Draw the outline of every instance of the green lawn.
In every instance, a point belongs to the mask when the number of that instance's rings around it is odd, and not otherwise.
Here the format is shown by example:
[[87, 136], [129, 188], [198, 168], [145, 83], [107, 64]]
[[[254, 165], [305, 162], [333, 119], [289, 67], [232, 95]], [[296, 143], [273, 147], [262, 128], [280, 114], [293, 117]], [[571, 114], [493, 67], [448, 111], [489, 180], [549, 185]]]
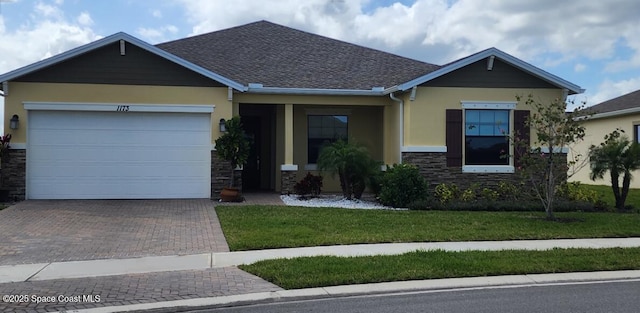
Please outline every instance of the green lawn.
[[[607, 204], [611, 207], [615, 207], [615, 200], [611, 186], [601, 185], [594, 185], [580, 184], [589, 190], [593, 190], [597, 192]], [[625, 204], [633, 206], [635, 208], [640, 208], [640, 189], [630, 189]]]
[[566, 223], [546, 221], [542, 212], [479, 212], [355, 210], [332, 208], [306, 208], [279, 206], [221, 206], [216, 208], [227, 241], [232, 251], [274, 248], [366, 243], [440, 241], [497, 240], [572, 238], [609, 237], [625, 237], [640, 236], [640, 214], [598, 213], [558, 213], [557, 217], [578, 219], [578, 221]]
[[395, 281], [463, 277], [566, 272], [640, 269], [640, 248], [614, 249], [557, 249], [546, 251], [470, 251], [466, 252], [422, 251], [393, 256], [355, 257], [350, 258], [332, 257], [311, 257], [262, 261], [249, 265], [241, 265], [241, 269], [252, 273], [286, 289], [291, 289]]

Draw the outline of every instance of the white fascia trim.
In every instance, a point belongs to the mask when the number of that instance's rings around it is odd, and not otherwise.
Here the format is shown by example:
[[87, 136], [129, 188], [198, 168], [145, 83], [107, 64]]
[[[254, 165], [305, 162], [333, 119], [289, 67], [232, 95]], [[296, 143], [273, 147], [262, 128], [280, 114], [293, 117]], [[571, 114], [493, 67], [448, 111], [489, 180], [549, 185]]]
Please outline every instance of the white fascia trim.
[[10, 149], [22, 150], [27, 149], [27, 144], [25, 143], [10, 143]]
[[511, 110], [515, 109], [517, 102], [509, 101], [461, 101], [462, 108], [467, 109], [503, 109]]
[[489, 57], [494, 56], [511, 65], [519, 68], [531, 74], [576, 94], [585, 92], [585, 90], [578, 86], [550, 73], [512, 56], [495, 48], [490, 48], [452, 63], [435, 71], [402, 84], [398, 86], [398, 90], [404, 91], [421, 84], [439, 77], [471, 64]]
[[246, 87], [243, 85], [183, 59], [130, 35], [123, 32], [119, 32], [112, 35], [73, 49], [38, 62], [26, 66], [4, 74], [0, 76], [0, 81], [9, 81], [13, 79], [72, 58], [101, 47], [123, 40], [151, 53], [152, 53], [204, 76], [240, 91], [245, 91]]
[[604, 118], [612, 117], [631, 114], [638, 113], [640, 113], [640, 107], [634, 107], [636, 108], [632, 108], [614, 111], [601, 113], [594, 114], [590, 116], [577, 117], [574, 119], [579, 120], [588, 120]]
[[488, 165], [484, 166], [474, 165], [466, 165], [462, 167], [462, 172], [471, 173], [514, 173], [514, 167], [509, 165]]
[[[569, 148], [567, 147], [554, 147], [553, 152], [554, 153], [565, 153], [565, 154], [569, 153]], [[549, 153], [549, 148], [547, 147], [540, 147], [540, 152], [545, 153]], [[531, 149], [535, 151], [535, 148]]]
[[298, 171], [298, 165], [292, 164], [282, 164], [281, 167], [281, 171]]
[[46, 102], [24, 102], [24, 110], [40, 110], [63, 111], [92, 111], [115, 112], [121, 112], [125, 114], [131, 112], [155, 112], [178, 113], [213, 113], [215, 106], [210, 104], [194, 105], [187, 105], [173, 104], [169, 105], [159, 104], [148, 104], [110, 103], [68, 103]]
[[317, 171], [318, 169], [317, 164], [306, 164], [305, 163], [304, 170], [309, 171]]
[[402, 152], [420, 152], [439, 153], [446, 153], [447, 151], [447, 146], [403, 146], [401, 149]]
[[256, 87], [261, 84], [249, 84], [247, 91], [248, 93], [263, 94], [275, 94], [298, 95], [331, 95], [354, 96], [384, 96], [384, 90], [380, 89], [364, 90], [340, 89], [327, 89], [305, 88], [293, 88], [271, 87]]

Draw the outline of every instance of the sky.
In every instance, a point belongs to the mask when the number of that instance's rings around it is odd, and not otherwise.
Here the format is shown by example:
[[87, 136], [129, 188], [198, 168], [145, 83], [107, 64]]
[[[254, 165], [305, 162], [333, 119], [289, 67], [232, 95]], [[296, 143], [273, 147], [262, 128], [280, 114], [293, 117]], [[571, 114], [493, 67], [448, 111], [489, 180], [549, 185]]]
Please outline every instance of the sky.
[[573, 98], [575, 102], [591, 105], [640, 89], [640, 1], [633, 0], [337, 0], [49, 0], [0, 0], [0, 73], [4, 73], [121, 31], [153, 44], [264, 20], [325, 36], [436, 64], [443, 64], [491, 47], [495, 47], [582, 87], [586, 92]]

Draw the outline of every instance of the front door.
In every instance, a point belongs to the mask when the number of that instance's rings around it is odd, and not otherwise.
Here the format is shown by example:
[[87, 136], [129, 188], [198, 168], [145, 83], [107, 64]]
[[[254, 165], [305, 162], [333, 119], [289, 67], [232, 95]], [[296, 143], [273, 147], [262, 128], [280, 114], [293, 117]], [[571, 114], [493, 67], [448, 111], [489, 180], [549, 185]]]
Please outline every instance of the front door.
[[262, 131], [261, 133], [262, 124], [261, 117], [248, 115], [249, 116], [242, 116], [243, 127], [247, 135], [251, 140], [251, 145], [248, 160], [242, 171], [242, 180], [243, 190], [255, 190], [260, 189], [261, 183], [261, 162], [260, 155], [262, 140]]
[[252, 140], [252, 143], [247, 163], [244, 167], [242, 178], [243, 182], [242, 185], [244, 190], [274, 190], [275, 186], [275, 162], [276, 148], [275, 146], [276, 106], [267, 104], [240, 104], [239, 111], [245, 132]]

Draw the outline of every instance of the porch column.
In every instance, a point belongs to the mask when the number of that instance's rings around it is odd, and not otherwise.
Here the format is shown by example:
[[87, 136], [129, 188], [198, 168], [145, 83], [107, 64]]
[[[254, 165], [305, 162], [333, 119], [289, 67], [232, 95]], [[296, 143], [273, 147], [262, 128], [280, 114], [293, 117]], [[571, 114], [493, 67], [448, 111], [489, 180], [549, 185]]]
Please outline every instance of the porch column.
[[293, 104], [285, 104], [284, 111], [284, 162], [281, 166], [281, 190], [283, 194], [293, 193], [293, 188], [296, 182], [298, 167], [294, 162], [294, 123]]

